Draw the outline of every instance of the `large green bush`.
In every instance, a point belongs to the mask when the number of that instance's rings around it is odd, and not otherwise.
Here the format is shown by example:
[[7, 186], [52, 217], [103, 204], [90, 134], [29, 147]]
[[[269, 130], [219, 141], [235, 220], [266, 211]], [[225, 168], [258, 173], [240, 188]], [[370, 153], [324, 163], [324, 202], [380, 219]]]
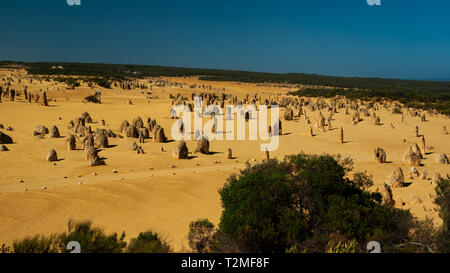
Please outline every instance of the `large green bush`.
[[411, 214], [406, 211], [387, 208], [381, 204], [381, 197], [379, 193], [370, 193], [364, 189], [370, 177], [366, 175], [357, 176], [357, 182], [346, 178], [346, 169], [338, 163], [334, 157], [327, 155], [313, 155], [299, 154], [286, 157], [283, 161], [273, 159], [254, 165], [250, 165], [239, 174], [230, 177], [220, 193], [223, 205], [223, 212], [218, 229], [235, 243], [240, 252], [285, 252], [294, 249], [301, 251], [305, 249], [314, 252], [325, 252], [330, 241], [343, 242], [354, 240], [359, 242], [361, 249], [368, 240], [376, 240], [386, 244], [401, 242], [407, 238], [412, 219]]

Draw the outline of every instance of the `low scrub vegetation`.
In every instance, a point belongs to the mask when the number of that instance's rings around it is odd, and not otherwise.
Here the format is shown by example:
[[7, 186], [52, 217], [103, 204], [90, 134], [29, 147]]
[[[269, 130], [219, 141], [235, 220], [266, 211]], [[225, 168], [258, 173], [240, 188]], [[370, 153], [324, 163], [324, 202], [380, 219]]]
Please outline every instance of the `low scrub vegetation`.
[[110, 77], [98, 77], [90, 79], [90, 81], [96, 83], [98, 86], [109, 89], [110, 87], [111, 89], [111, 82], [109, 78]]
[[70, 78], [62, 77], [58, 77], [54, 78], [55, 81], [65, 83], [72, 89], [76, 89], [75, 88], [80, 86], [80, 82], [79, 84], [78, 79], [69, 77]]
[[158, 234], [151, 231], [146, 231], [148, 232], [143, 232], [139, 234], [137, 238], [131, 239], [130, 243], [125, 252], [132, 253], [169, 253], [173, 251], [169, 244], [166, 242], [165, 238], [163, 238]]
[[67, 231], [61, 234], [41, 235], [36, 235], [31, 237], [27, 237], [15, 241], [11, 247], [4, 245], [0, 249], [0, 253], [65, 253], [70, 252], [74, 249], [67, 249], [68, 243], [74, 241], [79, 243], [81, 248], [80, 251], [83, 253], [121, 253], [125, 252], [132, 253], [163, 253], [172, 251], [167, 242], [156, 233], [149, 231], [141, 234], [136, 238], [132, 238], [128, 247], [125, 241], [125, 233], [123, 232], [119, 237], [117, 233], [106, 234], [102, 228], [93, 226], [92, 222], [88, 221], [80, 221], [78, 222], [70, 220], [67, 227]]

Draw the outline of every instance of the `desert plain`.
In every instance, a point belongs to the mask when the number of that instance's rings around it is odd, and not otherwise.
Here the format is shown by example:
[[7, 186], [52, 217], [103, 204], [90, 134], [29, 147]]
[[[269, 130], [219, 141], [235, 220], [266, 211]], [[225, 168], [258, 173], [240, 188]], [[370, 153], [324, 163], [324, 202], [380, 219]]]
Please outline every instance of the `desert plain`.
[[[215, 224], [219, 223], [222, 210], [219, 191], [230, 175], [245, 167], [245, 162], [257, 162], [265, 159], [265, 153], [260, 150], [261, 140], [210, 141], [210, 154], [194, 153], [197, 141], [188, 139], [189, 159], [176, 159], [171, 155], [178, 142], [171, 137], [170, 129], [175, 121], [170, 114], [173, 100], [180, 94], [190, 100], [192, 93], [208, 92], [217, 94], [226, 93], [241, 99], [253, 94], [279, 101], [290, 91], [297, 91], [299, 86], [229, 82], [202, 81], [195, 77], [164, 77], [138, 80], [147, 88], [124, 89], [117, 85], [107, 89], [83, 83], [74, 89], [61, 82], [42, 80], [27, 74], [24, 69], [0, 69], [0, 85], [22, 92], [13, 101], [3, 96], [0, 105], [0, 131], [14, 139], [12, 144], [5, 144], [9, 151], [0, 152], [0, 243], [11, 245], [14, 240], [30, 235], [65, 231], [68, 220], [92, 220], [95, 225], [103, 227], [108, 232], [126, 233], [128, 240], [149, 229], [164, 235], [175, 251], [190, 251], [187, 238], [189, 222], [201, 218], [207, 218]], [[418, 219], [429, 217], [440, 224], [433, 200], [435, 192], [432, 177], [437, 173], [444, 177], [450, 173], [449, 164], [440, 164], [437, 160], [440, 154], [450, 154], [450, 134], [443, 134], [444, 126], [450, 129], [449, 119], [443, 115], [426, 112], [425, 122], [418, 116], [413, 116], [404, 108], [404, 114], [394, 114], [391, 108], [380, 107], [376, 112], [382, 122], [376, 126], [371, 118], [362, 116], [362, 120], [353, 125], [342, 107], [332, 114], [332, 127], [325, 130], [314, 126], [319, 119], [320, 112], [328, 116], [327, 110], [306, 111], [311, 123], [307, 123], [305, 117], [296, 117], [292, 120], [284, 120], [281, 108], [282, 133], [278, 149], [270, 153], [270, 157], [282, 159], [286, 155], [302, 152], [317, 154], [337, 154], [354, 159], [354, 171], [364, 171], [373, 176], [374, 185], [369, 189], [373, 191], [381, 189], [390, 173], [398, 167], [402, 168], [407, 186], [392, 189], [395, 206], [410, 210]], [[99, 149], [105, 165], [91, 167], [78, 140], [76, 150], [68, 151], [66, 138], [73, 133], [69, 123], [85, 112], [89, 113], [93, 123], [87, 124], [93, 129], [110, 129], [118, 135], [122, 133], [119, 129], [124, 120], [131, 122], [139, 116], [145, 121], [149, 118], [154, 119], [165, 131], [168, 140], [163, 143], [155, 142], [150, 138], [139, 144], [136, 138], [109, 138], [109, 147]], [[410, 145], [421, 142], [422, 134], [426, 141], [424, 157], [416, 168], [421, 175], [426, 168], [427, 178], [409, 174], [411, 166], [401, 160]], [[34, 137], [33, 130], [40, 125], [59, 128], [61, 138]], [[46, 92], [49, 106], [26, 100], [22, 91], [26, 85], [29, 93]], [[374, 158], [374, 150], [380, 146], [386, 153], [386, 163], [378, 163]], [[82, 98], [101, 91], [101, 103], [85, 103]], [[57, 151], [58, 161], [47, 162], [46, 157], [51, 149]], [[141, 155], [130, 149], [135, 141], [145, 151]], [[341, 126], [344, 132], [344, 144], [338, 141]], [[232, 160], [226, 157], [228, 147], [232, 149]], [[313, 127], [313, 137], [307, 134], [309, 127]], [[415, 124], [419, 129], [419, 137], [414, 134]], [[318, 98], [304, 98], [313, 102]]]

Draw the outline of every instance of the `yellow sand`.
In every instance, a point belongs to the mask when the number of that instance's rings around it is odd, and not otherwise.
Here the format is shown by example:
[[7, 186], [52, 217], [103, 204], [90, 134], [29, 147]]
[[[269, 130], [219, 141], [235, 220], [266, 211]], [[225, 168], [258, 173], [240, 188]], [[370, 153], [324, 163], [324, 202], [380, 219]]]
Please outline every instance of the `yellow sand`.
[[[154, 119], [164, 128], [169, 140], [171, 127], [169, 94], [181, 93], [186, 96], [210, 89], [191, 89], [187, 87], [153, 87], [149, 96], [141, 89], [133, 90], [90, 88], [85, 85], [69, 91], [64, 84], [22, 80], [21, 85], [15, 79], [11, 87], [21, 91], [26, 84], [32, 93], [47, 89], [50, 106], [46, 107], [25, 101], [23, 96], [16, 98], [16, 102], [11, 102], [5, 97], [0, 105], [0, 123], [14, 128], [13, 132], [2, 131], [12, 137], [15, 143], [7, 145], [9, 152], [0, 152], [0, 243], [10, 244], [16, 239], [29, 235], [64, 231], [69, 219], [81, 220], [89, 219], [109, 232], [126, 232], [128, 239], [150, 229], [164, 234], [176, 251], [189, 251], [187, 240], [188, 224], [199, 218], [209, 218], [215, 225], [219, 222], [222, 210], [218, 191], [223, 185], [230, 174], [244, 167], [246, 161], [262, 160], [265, 154], [259, 150], [260, 141], [211, 141], [210, 150], [216, 153], [211, 155], [193, 154], [194, 158], [187, 160], [172, 160], [171, 153], [177, 142], [158, 143], [148, 140], [142, 146], [146, 154], [138, 155], [129, 148], [137, 139], [110, 138], [109, 142], [113, 147], [101, 150], [100, 155], [106, 158], [106, 166], [90, 167], [84, 156], [84, 150], [67, 151], [65, 137], [56, 139], [47, 138], [39, 140], [31, 135], [36, 125], [44, 125], [49, 129], [55, 124], [63, 137], [71, 133], [67, 123], [87, 110], [93, 119], [92, 129], [101, 128], [111, 129], [117, 133], [122, 121], [126, 119], [130, 122], [139, 115], [145, 122], [148, 116]], [[372, 190], [383, 185], [389, 173], [400, 165], [407, 181], [412, 183], [409, 187], [392, 189], [398, 207], [411, 210], [418, 218], [431, 217], [439, 224], [439, 219], [433, 205], [434, 186], [427, 180], [409, 178], [408, 173], [410, 167], [400, 161], [409, 143], [419, 143], [420, 139], [412, 136], [413, 126], [418, 123], [420, 132], [424, 134], [430, 150], [419, 171], [426, 168], [430, 177], [437, 172], [444, 176], [449, 173], [449, 165], [439, 165], [435, 160], [440, 153], [450, 153], [450, 135], [442, 135], [442, 126], [450, 127], [449, 119], [441, 116], [427, 117], [428, 121], [424, 122], [405, 114], [405, 121], [401, 123], [401, 117], [383, 109], [377, 112], [382, 122], [382, 126], [376, 126], [367, 118], [357, 125], [350, 125], [344, 110], [334, 116], [333, 128], [343, 126], [346, 143], [338, 144], [338, 129], [325, 132], [314, 127], [315, 137], [304, 136], [308, 127], [303, 118], [287, 122], [283, 120], [283, 135], [280, 139], [279, 149], [269, 155], [282, 159], [286, 155], [303, 151], [307, 153], [330, 153], [353, 157], [356, 171], [367, 170], [373, 177], [375, 185]], [[272, 94], [285, 94], [297, 87], [261, 86], [240, 83], [200, 81], [196, 78], [164, 78], [170, 81], [189, 84], [203, 84], [242, 97], [249, 93]], [[102, 90], [102, 104], [82, 104], [82, 98], [96, 90]], [[373, 149], [381, 146], [387, 153], [388, 164], [376, 164], [373, 158]], [[0, 83], [5, 87], [4, 79], [12, 75], [16, 79], [25, 75], [25, 70], [4, 70], [0, 71]], [[47, 153], [54, 148], [62, 160], [53, 164], [45, 161]], [[230, 147], [233, 151], [234, 160], [226, 160], [226, 150]], [[411, 196], [420, 197], [424, 203], [411, 205]], [[313, 125], [318, 113], [308, 111]], [[194, 141], [187, 141], [190, 152], [196, 145]], [[128, 98], [132, 100], [133, 105], [127, 105]], [[107, 126], [100, 126], [103, 118]]]

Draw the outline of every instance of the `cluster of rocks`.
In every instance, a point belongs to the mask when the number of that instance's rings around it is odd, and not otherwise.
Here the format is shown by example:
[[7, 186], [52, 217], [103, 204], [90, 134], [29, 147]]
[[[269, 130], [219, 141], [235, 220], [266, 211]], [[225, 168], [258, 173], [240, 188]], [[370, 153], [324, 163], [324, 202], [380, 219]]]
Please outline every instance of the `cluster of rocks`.
[[12, 102], [16, 101], [17, 96], [18, 97], [22, 97], [23, 95], [24, 100], [30, 102], [28, 103], [36, 102], [34, 103], [39, 103], [44, 106], [49, 106], [47, 96], [47, 92], [41, 90], [40, 93], [30, 93], [27, 86], [24, 86], [23, 92], [12, 88], [11, 89], [10, 86], [7, 86], [4, 91], [2, 86], [0, 86], [0, 102], [2, 102], [2, 97], [4, 98], [8, 98]]
[[47, 135], [51, 138], [60, 138], [61, 136], [58, 127], [55, 125], [52, 126], [50, 130], [45, 126], [43, 125], [39, 125], [35, 127], [32, 133], [32, 135], [36, 137], [41, 139], [45, 137]]
[[146, 127], [142, 119], [139, 115], [137, 118], [133, 120], [132, 125], [126, 120], [123, 121], [121, 125], [119, 130], [125, 137], [130, 138], [138, 138], [140, 143], [144, 143], [146, 139], [152, 138], [154, 142], [161, 143], [166, 142], [167, 139], [165, 135], [164, 130], [161, 126], [157, 124], [156, 120], [152, 120], [152, 119], [148, 117]]
[[136, 151], [137, 154], [145, 154], [145, 153], [142, 147], [137, 145], [136, 142], [133, 142], [132, 147], [131, 145], [131, 150]]
[[[386, 179], [386, 184], [391, 187], [398, 188], [404, 187], [408, 185], [409, 184], [405, 182], [405, 177], [401, 167], [398, 167], [392, 171], [388, 176], [387, 181]], [[423, 169], [421, 174], [419, 171], [416, 167], [411, 167], [409, 170], [408, 174], [410, 179], [420, 178], [420, 179], [424, 180], [428, 180], [428, 173], [426, 169]], [[435, 173], [431, 178], [431, 184], [436, 183], [442, 179], [441, 175], [439, 173]]]

